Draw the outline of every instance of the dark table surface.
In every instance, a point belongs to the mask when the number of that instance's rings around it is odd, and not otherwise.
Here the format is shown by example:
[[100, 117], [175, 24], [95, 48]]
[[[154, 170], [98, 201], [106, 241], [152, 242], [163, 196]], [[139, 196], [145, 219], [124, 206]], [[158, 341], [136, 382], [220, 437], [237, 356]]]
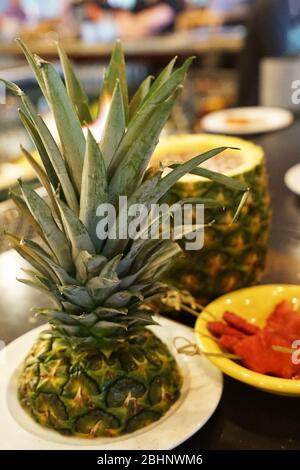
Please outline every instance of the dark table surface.
[[[179, 448], [183, 450], [224, 449], [300, 449], [300, 399], [276, 396], [262, 392], [226, 377], [225, 376], [223, 397], [214, 415], [202, 429]], [[252, 139], [264, 147], [267, 156], [273, 212], [273, 225], [267, 266], [263, 282], [268, 283], [300, 283], [300, 198], [295, 196], [285, 187], [283, 179], [286, 170], [300, 161], [300, 121], [297, 121], [294, 125], [284, 130]], [[26, 264], [11, 250], [0, 255], [0, 339], [7, 344], [25, 332], [37, 326], [39, 322], [32, 314], [30, 310], [32, 306], [43, 306], [43, 300], [40, 294], [16, 281], [16, 276], [20, 274], [20, 268]]]

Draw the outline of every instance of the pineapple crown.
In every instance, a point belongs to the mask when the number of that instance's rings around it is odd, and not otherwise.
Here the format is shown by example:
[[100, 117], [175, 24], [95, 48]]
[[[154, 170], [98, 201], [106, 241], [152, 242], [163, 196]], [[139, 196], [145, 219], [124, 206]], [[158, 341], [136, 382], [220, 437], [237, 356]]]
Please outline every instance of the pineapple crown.
[[[143, 81], [133, 97], [129, 100], [124, 56], [120, 42], [116, 43], [101, 87], [99, 113], [103, 108], [107, 95], [112, 97], [105, 126], [99, 144], [89, 130], [85, 136], [83, 128], [93, 121], [87, 96], [76, 76], [70, 62], [61, 46], [57, 46], [64, 74], [65, 85], [54, 66], [33, 54], [22, 41], [17, 40], [34, 72], [41, 90], [54, 117], [59, 137], [58, 145], [27, 95], [15, 84], [3, 80], [9, 90], [19, 96], [21, 101], [20, 117], [38, 152], [40, 162], [24, 149], [22, 151], [47, 193], [47, 201], [27, 184], [19, 181], [20, 193], [11, 191], [11, 196], [21, 213], [36, 229], [40, 241], [20, 239], [15, 234], [5, 233], [13, 246], [35, 269], [26, 271], [28, 278], [19, 281], [46, 292], [55, 303], [55, 307], [38, 310], [50, 321], [53, 335], [68, 337], [75, 348], [110, 347], [116, 341], [121, 341], [133, 330], [153, 323], [152, 310], [143, 303], [166, 288], [159, 280], [160, 274], [181, 250], [173, 240], [118, 239], [98, 239], [96, 232], [98, 204], [110, 203], [117, 207], [119, 196], [127, 196], [129, 204], [143, 203], [147, 206], [158, 202], [183, 175], [190, 172], [215, 180], [239, 191], [247, 190], [243, 183], [199, 167], [200, 164], [223, 151], [224, 146], [197, 156], [181, 165], [174, 165], [165, 177], [160, 169], [147, 170], [151, 156], [174, 103], [181, 91], [183, 80], [193, 59], [189, 59], [174, 72], [175, 58], [166, 66], [154, 81], [150, 76]], [[208, 203], [210, 207], [219, 205], [215, 202], [198, 199], [194, 201]]]

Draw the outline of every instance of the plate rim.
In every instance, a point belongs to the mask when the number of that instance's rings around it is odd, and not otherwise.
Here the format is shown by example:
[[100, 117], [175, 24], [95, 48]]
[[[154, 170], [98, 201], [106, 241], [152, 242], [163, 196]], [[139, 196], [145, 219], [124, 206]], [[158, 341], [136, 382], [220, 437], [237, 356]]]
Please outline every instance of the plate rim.
[[[7, 426], [5, 426], [5, 419], [14, 432], [14, 442], [15, 448], [29, 448], [25, 445], [30, 440], [32, 445], [37, 445], [38, 449], [85, 450], [136, 450], [135, 442], [139, 442], [138, 448], [145, 450], [163, 450], [172, 449], [180, 445], [202, 428], [214, 413], [221, 399], [223, 390], [223, 377], [221, 372], [204, 357], [196, 357], [180, 356], [179, 365], [183, 361], [188, 371], [189, 386], [186, 395], [178, 405], [174, 404], [174, 410], [172, 414], [172, 407], [166, 416], [144, 431], [140, 430], [116, 440], [109, 442], [107, 438], [99, 438], [96, 443], [83, 445], [74, 444], [74, 439], [70, 436], [70, 445], [41, 437], [20, 426], [10, 412], [7, 400], [7, 391], [13, 375], [20, 364], [12, 363], [11, 359], [17, 352], [22, 359], [28, 352], [27, 343], [33, 340], [46, 325], [42, 325], [29, 331], [8, 344], [0, 354], [6, 354], [7, 364], [5, 364], [6, 374], [2, 374], [0, 364], [0, 414], [4, 417], [0, 432], [0, 449], [15, 449], [7, 441]], [[210, 390], [211, 402], [206, 411], [200, 407], [194, 407], [191, 415], [193, 419], [191, 427], [187, 430], [178, 425], [177, 435], [168, 438], [167, 433], [160, 433], [159, 448], [151, 446], [151, 436], [168, 427], [176, 418], [176, 412], [178, 417], [185, 411], [189, 411], [192, 405], [196, 401], [201, 384]], [[170, 335], [182, 335], [195, 342], [194, 330], [179, 323], [159, 316], [158, 321], [163, 325], [161, 332]], [[164, 340], [172, 350], [172, 345], [169, 340], [159, 334], [159, 328], [155, 333]], [[2, 442], [6, 436], [6, 445]], [[195, 370], [200, 374], [195, 374]]]
[[298, 171], [300, 175], [300, 163], [298, 163], [296, 164], [291, 166], [285, 173], [284, 177], [284, 181], [286, 186], [293, 194], [300, 195], [300, 187], [299, 190], [295, 190], [289, 182], [289, 177], [292, 172], [298, 167]]
[[[274, 107], [270, 106], [242, 106], [244, 107], [229, 108], [212, 112], [206, 115], [200, 120], [200, 124], [204, 132], [217, 133], [223, 133], [226, 135], [238, 136], [242, 136], [265, 133], [266, 132], [274, 132], [278, 130], [284, 129], [288, 127], [293, 123], [295, 119], [293, 113], [289, 109], [281, 107], [275, 106]], [[283, 124], [275, 126], [266, 126], [252, 130], [248, 129], [231, 129], [223, 127], [211, 127], [210, 123], [207, 126], [207, 122], [213, 117], [235, 111], [240, 111], [244, 112], [250, 110], [259, 110], [262, 112], [266, 111], [273, 112], [279, 112], [283, 115], [285, 114], [286, 118], [286, 122]]]

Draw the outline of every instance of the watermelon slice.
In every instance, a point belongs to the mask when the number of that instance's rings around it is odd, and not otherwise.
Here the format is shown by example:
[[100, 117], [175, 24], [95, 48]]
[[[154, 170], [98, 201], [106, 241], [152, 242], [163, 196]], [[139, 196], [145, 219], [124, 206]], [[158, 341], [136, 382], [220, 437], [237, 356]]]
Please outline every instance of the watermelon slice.
[[283, 301], [276, 306], [274, 310], [268, 318], [266, 324], [266, 330], [281, 336], [289, 340], [289, 347], [291, 346], [291, 342], [296, 339], [300, 339], [300, 315], [296, 313], [293, 309], [292, 304], [288, 301]]
[[246, 367], [252, 370], [260, 373], [288, 379], [290, 379], [299, 373], [300, 369], [300, 365], [294, 365], [291, 359], [291, 355], [284, 352], [278, 352], [273, 349], [274, 345], [290, 348], [291, 345], [289, 340], [279, 335], [266, 330], [265, 330], [255, 335], [249, 336], [237, 342], [233, 347], [233, 351], [239, 356]]
[[207, 325], [208, 330], [214, 335], [218, 337], [222, 337], [220, 336], [225, 335], [233, 336], [239, 339], [244, 338], [245, 334], [235, 328], [233, 328], [229, 326], [222, 322], [219, 322], [216, 321], [212, 322], [208, 322]]
[[239, 316], [234, 313], [227, 311], [223, 313], [223, 319], [232, 327], [237, 329], [247, 335], [254, 335], [260, 332], [260, 328], [259, 327], [248, 322]]

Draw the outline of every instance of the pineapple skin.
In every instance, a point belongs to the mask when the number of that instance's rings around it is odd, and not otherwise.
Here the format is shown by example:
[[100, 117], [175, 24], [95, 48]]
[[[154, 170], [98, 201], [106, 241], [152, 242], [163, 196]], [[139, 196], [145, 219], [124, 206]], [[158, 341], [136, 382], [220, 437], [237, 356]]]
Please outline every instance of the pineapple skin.
[[85, 438], [106, 437], [114, 437], [133, 432], [150, 424], [161, 418], [179, 398], [182, 381], [176, 362], [166, 346], [149, 329], [141, 329], [128, 336], [124, 342], [110, 350], [94, 349], [77, 352], [65, 338], [53, 337], [51, 333], [41, 333], [25, 361], [24, 366], [19, 378], [18, 394], [21, 405], [40, 425], [53, 429], [64, 435], [74, 435]]
[[[181, 199], [191, 197], [204, 197], [218, 201], [228, 208], [224, 212], [209, 210], [205, 210], [205, 221], [208, 223], [214, 220], [213, 226], [204, 228], [204, 247], [198, 251], [185, 251], [184, 255], [178, 258], [164, 276], [165, 281], [181, 289], [187, 289], [203, 303], [207, 303], [219, 296], [237, 289], [257, 284], [261, 279], [265, 267], [268, 245], [271, 221], [270, 198], [268, 190], [268, 181], [264, 157], [260, 162], [247, 171], [234, 178], [247, 183], [250, 189], [250, 194], [237, 220], [232, 224], [235, 208], [239, 205], [240, 196], [236, 191], [212, 181], [186, 182], [178, 181], [169, 193], [170, 202], [174, 203]], [[240, 147], [241, 139], [236, 139], [236, 146]], [[179, 245], [184, 249], [184, 243], [180, 242]], [[235, 140], [231, 138], [233, 146]]]

